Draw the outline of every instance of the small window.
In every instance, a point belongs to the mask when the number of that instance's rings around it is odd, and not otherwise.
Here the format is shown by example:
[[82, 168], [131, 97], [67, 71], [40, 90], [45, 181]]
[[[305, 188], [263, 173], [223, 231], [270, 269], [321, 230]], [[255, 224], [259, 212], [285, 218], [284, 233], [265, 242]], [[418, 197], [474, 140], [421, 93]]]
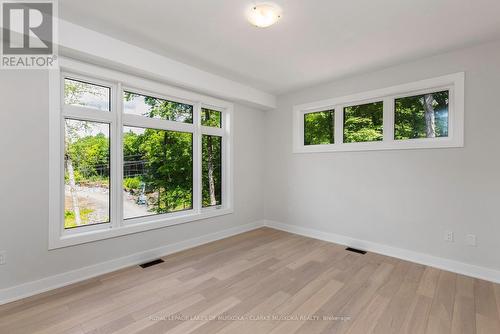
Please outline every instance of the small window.
[[201, 125], [204, 126], [214, 127], [221, 128], [222, 126], [222, 113], [219, 111], [214, 110], [205, 108], [202, 108], [201, 115]]
[[134, 127], [124, 127], [123, 140], [123, 155], [124, 159], [123, 172], [123, 187], [124, 191], [123, 204], [124, 218], [128, 219], [193, 209], [193, 135], [190, 133]]
[[[451, 148], [464, 146], [464, 104], [465, 73], [461, 72], [361, 93], [293, 106], [293, 153], [340, 152], [403, 149]], [[328, 114], [323, 110], [335, 111], [335, 123], [330, 130], [326, 121]], [[335, 143], [329, 135], [335, 134]]]
[[110, 88], [102, 86], [66, 78], [64, 81], [64, 100], [66, 105], [80, 106], [105, 111], [110, 111], [111, 102], [110, 101]]
[[399, 140], [425, 138], [448, 137], [449, 107], [449, 90], [439, 92], [400, 98], [395, 98], [395, 139]]
[[329, 111], [324, 111], [308, 113], [304, 114], [304, 145], [311, 145], [334, 144], [335, 120], [334, 114], [334, 110], [327, 110]]
[[222, 201], [222, 137], [210, 135], [202, 135], [202, 203], [203, 207], [207, 207], [221, 205]]
[[193, 123], [193, 106], [188, 104], [181, 103], [134, 93], [124, 91], [124, 113], [158, 119], [187, 123]]
[[344, 109], [344, 143], [364, 142], [381, 141], [383, 140], [383, 101], [371, 103], [346, 107]]
[[65, 229], [110, 222], [110, 128], [109, 124], [69, 119], [65, 119], [65, 126], [64, 165], [65, 169], [64, 180], [65, 187], [64, 208], [64, 225]]

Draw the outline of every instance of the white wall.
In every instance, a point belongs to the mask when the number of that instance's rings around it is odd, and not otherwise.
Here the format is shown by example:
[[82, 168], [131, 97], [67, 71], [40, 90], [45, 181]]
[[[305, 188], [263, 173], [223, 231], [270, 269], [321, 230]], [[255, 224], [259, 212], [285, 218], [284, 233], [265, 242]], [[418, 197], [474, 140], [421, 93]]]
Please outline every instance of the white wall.
[[[279, 222], [364, 240], [494, 269], [500, 269], [500, 175], [500, 101], [500, 41], [389, 68], [383, 70], [325, 84], [278, 97], [278, 110], [266, 114], [266, 135], [265, 218]], [[300, 154], [292, 154], [292, 109], [294, 105], [376, 89], [461, 71], [466, 71], [465, 148]], [[476, 248], [465, 246], [465, 236], [468, 232], [476, 234], [478, 243]], [[445, 229], [455, 232], [455, 243], [444, 242]]]
[[[357, 238], [500, 270], [500, 219], [497, 214], [500, 201], [500, 153], [498, 146], [500, 139], [500, 104], [496, 101], [500, 94], [500, 41], [422, 60], [292, 93], [278, 98], [278, 110], [265, 113], [239, 105], [235, 105], [235, 176], [235, 213], [231, 215], [56, 250], [48, 251], [48, 76], [45, 71], [0, 71], [0, 250], [7, 250], [7, 265], [0, 266], [0, 290], [65, 272], [252, 222], [263, 218]], [[304, 154], [292, 154], [292, 105], [365, 91], [451, 73], [466, 71], [466, 148], [450, 149]], [[471, 248], [463, 245], [466, 232], [478, 235], [478, 248]], [[451, 244], [443, 242], [444, 230], [455, 231], [456, 242]]]
[[237, 105], [234, 111], [234, 214], [207, 220], [190, 223], [56, 250], [48, 251], [48, 78], [46, 70], [0, 71], [0, 250], [7, 250], [7, 265], [0, 266], [0, 289], [10, 287], [72, 270], [215, 232], [263, 219], [262, 187], [263, 183], [264, 112]]

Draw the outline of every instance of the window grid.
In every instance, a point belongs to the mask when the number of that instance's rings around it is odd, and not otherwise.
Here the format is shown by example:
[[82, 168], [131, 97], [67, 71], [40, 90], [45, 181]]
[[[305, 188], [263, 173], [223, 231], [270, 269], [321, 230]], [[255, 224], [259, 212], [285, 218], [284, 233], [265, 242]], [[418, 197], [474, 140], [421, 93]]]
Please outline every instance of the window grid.
[[[150, 221], [158, 222], [162, 219], [180, 217], [187, 214], [198, 214], [220, 209], [224, 207], [229, 208], [230, 203], [227, 198], [226, 183], [227, 172], [225, 167], [227, 163], [226, 159], [227, 141], [228, 136], [226, 126], [227, 122], [225, 109], [206, 105], [212, 111], [220, 113], [220, 127], [201, 126], [201, 114], [202, 104], [198, 102], [172, 98], [137, 89], [130, 90], [124, 87], [121, 82], [110, 82], [71, 73], [62, 73], [61, 78], [60, 94], [61, 98], [61, 127], [64, 127], [64, 119], [70, 119], [109, 124], [110, 156], [110, 217], [109, 222], [69, 229], [64, 229], [64, 188], [62, 190], [61, 235], [76, 235], [80, 233], [98, 230], [123, 227], [127, 225], [141, 224]], [[192, 133], [192, 174], [193, 184], [191, 197], [192, 201], [192, 208], [185, 210], [128, 219], [124, 219], [123, 204], [123, 131], [124, 127], [135, 127], [188, 133]], [[142, 116], [126, 114], [124, 108], [123, 95], [125, 91], [131, 91], [136, 94], [141, 94], [184, 104], [188, 103], [192, 105], [192, 122], [185, 123], [161, 119], [153, 119]], [[221, 196], [221, 200], [216, 205], [208, 207], [202, 207], [202, 183], [201, 144], [203, 135], [216, 136], [221, 138]], [[110, 111], [105, 111], [85, 106], [65, 104], [65, 78], [94, 85], [109, 88], [110, 102]], [[64, 160], [60, 169], [64, 171]]]
[[[294, 108], [294, 115], [293, 148], [295, 153], [374, 150], [458, 147], [463, 146], [464, 81], [464, 72], [445, 76], [359, 94], [296, 106]], [[448, 134], [439, 136], [402, 139], [397, 139], [395, 131], [396, 121], [396, 99], [417, 97], [423, 95], [434, 95], [448, 91], [448, 102], [445, 121], [448, 127]], [[345, 129], [344, 124], [345, 108], [368, 104], [378, 102], [383, 103], [382, 136], [381, 140], [369, 142], [347, 142], [344, 138]], [[304, 119], [307, 114], [329, 111], [333, 110], [335, 115], [335, 144], [306, 145], [305, 140], [306, 136]]]

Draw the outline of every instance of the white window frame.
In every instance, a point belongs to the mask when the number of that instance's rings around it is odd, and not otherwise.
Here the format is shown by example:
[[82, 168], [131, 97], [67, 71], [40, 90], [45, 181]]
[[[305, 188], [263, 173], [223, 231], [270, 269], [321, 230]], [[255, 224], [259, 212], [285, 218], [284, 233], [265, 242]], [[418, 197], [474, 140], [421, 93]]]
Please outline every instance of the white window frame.
[[[49, 123], [50, 133], [49, 168], [50, 172], [49, 201], [49, 249], [53, 249], [115, 237], [219, 216], [233, 213], [233, 135], [232, 130], [233, 104], [228, 102], [120, 72], [61, 57], [59, 61], [60, 69], [49, 71]], [[193, 208], [188, 210], [128, 219], [123, 219], [122, 193], [123, 165], [122, 148], [123, 126], [131, 126], [193, 133]], [[110, 177], [111, 192], [110, 201], [111, 222], [68, 229], [64, 228], [64, 118], [109, 123], [111, 144]], [[140, 94], [193, 105], [193, 124], [144, 117], [124, 113], [122, 97], [125, 90]], [[201, 140], [203, 133], [222, 137], [222, 205], [202, 208]], [[78, 106], [64, 105], [64, 77], [105, 86], [111, 88], [111, 111], [104, 111]], [[222, 112], [222, 128], [216, 128], [201, 126], [201, 107], [205, 107]]]
[[[299, 153], [339, 152], [354, 151], [408, 149], [464, 147], [464, 100], [465, 72], [452, 74], [424, 80], [351, 95], [293, 106], [293, 153]], [[430, 138], [419, 138], [404, 140], [394, 140], [395, 104], [395, 99], [403, 97], [419, 95], [436, 92], [449, 90], [448, 137]], [[343, 120], [345, 107], [383, 101], [383, 141], [343, 143]], [[304, 145], [304, 114], [329, 110], [334, 110], [335, 123], [334, 144], [312, 145]]]

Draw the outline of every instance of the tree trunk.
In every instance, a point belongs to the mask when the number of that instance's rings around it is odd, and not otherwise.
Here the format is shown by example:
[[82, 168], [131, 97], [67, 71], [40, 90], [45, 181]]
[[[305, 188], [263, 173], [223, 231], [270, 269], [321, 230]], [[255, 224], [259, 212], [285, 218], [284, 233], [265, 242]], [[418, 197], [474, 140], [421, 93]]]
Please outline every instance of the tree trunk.
[[158, 187], [158, 191], [157, 208], [157, 213], [161, 213], [161, 186]]
[[[215, 192], [214, 170], [213, 157], [212, 136], [208, 135], [207, 138], [207, 156], [208, 178], [209, 187], [210, 201], [210, 205], [216, 205], [217, 203]], [[209, 110], [205, 111], [206, 115], [206, 118], [209, 119], [209, 113], [208, 111]]]
[[72, 201], [73, 210], [75, 218], [75, 223], [77, 226], [81, 226], [82, 224], [77, 194], [76, 187], [75, 177], [74, 174], [74, 167], [73, 169], [72, 161], [68, 154], [66, 156], [66, 161], [69, 178], [70, 190]]
[[435, 138], [436, 136], [435, 125], [435, 113], [433, 104], [434, 100], [433, 94], [427, 94], [425, 95], [424, 96], [424, 104], [423, 102], [425, 112], [426, 130], [426, 137], [429, 138]]

